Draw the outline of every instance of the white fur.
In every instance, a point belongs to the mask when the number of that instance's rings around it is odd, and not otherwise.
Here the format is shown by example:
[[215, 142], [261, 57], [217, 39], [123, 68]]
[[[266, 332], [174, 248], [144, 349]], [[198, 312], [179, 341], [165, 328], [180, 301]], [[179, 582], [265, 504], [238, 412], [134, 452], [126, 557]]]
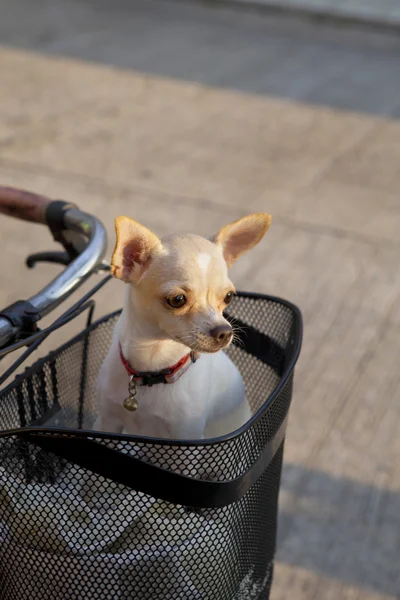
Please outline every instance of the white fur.
[[202, 271], [205, 276], [206, 274], [211, 261], [211, 257], [210, 254], [204, 253], [200, 253], [197, 257], [197, 263]]
[[[206, 439], [227, 434], [241, 427], [251, 416], [242, 379], [235, 365], [223, 351], [211, 354], [204, 354], [174, 384], [157, 384], [151, 387], [138, 387], [137, 399], [140, 408], [135, 412], [129, 412], [123, 406], [123, 401], [128, 395], [128, 375], [120, 359], [119, 350], [120, 343], [129, 357], [131, 344], [136, 347], [133, 337], [136, 328], [130, 329], [127, 325], [130, 316], [124, 311], [115, 329], [112, 343], [99, 375], [99, 416], [93, 428], [99, 430], [173, 439]], [[164, 364], [160, 363], [153, 370], [164, 368], [176, 362], [190, 350], [175, 342], [167, 342], [169, 356], [169, 362], [165, 362], [167, 357], [160, 358]], [[151, 343], [147, 346], [142, 341], [144, 353], [151, 351]], [[148, 359], [143, 356], [145, 363]]]

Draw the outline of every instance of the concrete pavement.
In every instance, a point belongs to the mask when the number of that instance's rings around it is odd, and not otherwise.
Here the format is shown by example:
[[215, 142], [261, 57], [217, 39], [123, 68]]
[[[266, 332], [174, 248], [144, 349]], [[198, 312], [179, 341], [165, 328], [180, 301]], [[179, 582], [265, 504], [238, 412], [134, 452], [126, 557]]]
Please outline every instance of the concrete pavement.
[[[99, 63], [155, 75], [256, 94], [372, 114], [398, 116], [400, 112], [400, 43], [397, 35], [315, 24], [303, 20], [236, 10], [212, 2], [139, 0], [114, 0], [112, 10], [107, 0], [70, 0], [66, 3], [49, 0], [37, 0], [34, 10], [26, 0], [3, 0], [0, 7], [0, 41], [5, 46]], [[46, 97], [45, 81], [39, 81], [36, 90], [41, 98]], [[47, 113], [56, 109], [49, 99]], [[80, 98], [91, 91], [80, 90]]]
[[[113, 241], [113, 217], [128, 213], [162, 234], [175, 230], [209, 234], [226, 222], [252, 210], [267, 210], [275, 217], [264, 243], [237, 264], [232, 274], [239, 287], [284, 296], [300, 305], [305, 319], [305, 341], [299, 366], [285, 454], [276, 575], [272, 600], [393, 600], [399, 596], [400, 437], [399, 373], [397, 364], [400, 348], [400, 205], [397, 190], [400, 172], [399, 65], [400, 42], [395, 37], [346, 32], [253, 15], [169, 2], [123, 3], [110, 15], [108, 3], [70, 2], [63, 5], [41, 0], [32, 5], [19, 0], [7, 3], [6, 19], [1, 19], [0, 181], [74, 201], [103, 220]], [[26, 253], [52, 246], [51, 238], [40, 228], [4, 218], [1, 227], [1, 304], [7, 304], [42, 287], [57, 268], [39, 266], [33, 275], [22, 265]], [[119, 304], [120, 286], [115, 282], [99, 295], [99, 312], [110, 311]], [[57, 342], [72, 332], [62, 332]]]

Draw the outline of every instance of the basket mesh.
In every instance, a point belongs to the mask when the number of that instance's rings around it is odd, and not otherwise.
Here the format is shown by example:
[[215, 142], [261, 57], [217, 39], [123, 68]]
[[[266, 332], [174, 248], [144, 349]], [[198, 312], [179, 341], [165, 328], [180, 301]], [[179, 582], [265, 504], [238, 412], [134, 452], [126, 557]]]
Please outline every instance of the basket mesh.
[[[276, 534], [277, 503], [282, 462], [283, 442], [263, 474], [239, 501], [220, 508], [192, 509], [162, 500], [112, 481], [43, 450], [10, 430], [34, 425], [51, 428], [90, 429], [96, 415], [96, 377], [108, 348], [117, 315], [111, 315], [85, 331], [66, 345], [32, 366], [0, 395], [0, 427], [4, 435], [0, 439], [0, 600], [111, 600], [115, 599], [160, 600], [268, 600], [271, 583]], [[292, 373], [284, 372], [285, 383], [271, 402], [270, 397], [283, 380], [276, 370], [247, 351], [244, 337], [244, 347], [234, 346], [228, 351], [242, 373], [253, 414], [264, 407], [255, 421], [236, 438], [207, 445], [178, 445], [160, 440], [150, 441], [127, 436], [96, 438], [96, 442], [172, 471], [199, 479], [230, 481], [252, 468], [287, 416], [292, 393]], [[273, 299], [240, 296], [229, 306], [232, 316], [270, 337], [281, 349], [287, 366], [299, 341], [295, 337], [297, 315], [290, 306]], [[73, 439], [75, 431], [66, 431], [64, 435]]]

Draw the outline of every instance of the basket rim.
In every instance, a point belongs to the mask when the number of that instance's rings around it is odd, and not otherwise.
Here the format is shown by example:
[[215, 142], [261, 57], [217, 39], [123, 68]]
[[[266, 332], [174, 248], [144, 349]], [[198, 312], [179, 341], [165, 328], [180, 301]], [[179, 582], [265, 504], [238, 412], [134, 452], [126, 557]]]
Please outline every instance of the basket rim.
[[[296, 305], [289, 301], [276, 296], [254, 292], [238, 291], [235, 295], [240, 298], [246, 298], [265, 301], [283, 305], [291, 311], [293, 316], [293, 329], [294, 345], [291, 357], [278, 384], [274, 390], [251, 418], [240, 428], [230, 433], [217, 437], [204, 440], [194, 439], [170, 439], [119, 433], [110, 433], [86, 429], [58, 428], [38, 426], [23, 427], [6, 430], [0, 430], [0, 437], [6, 437], [14, 435], [31, 433], [35, 435], [41, 434], [66, 437], [99, 438], [109, 440], [134, 441], [161, 445], [176, 446], [205, 446], [225, 443], [233, 440], [241, 436], [257, 422], [280, 394], [292, 375], [301, 350], [303, 333], [303, 323], [301, 311]], [[101, 317], [56, 349], [51, 351], [45, 356], [40, 358], [15, 377], [14, 381], [10, 382], [0, 393], [0, 402], [5, 395], [9, 393], [47, 362], [54, 356], [58, 356], [72, 345], [82, 340], [87, 334], [96, 329], [102, 324], [121, 314], [122, 308]]]

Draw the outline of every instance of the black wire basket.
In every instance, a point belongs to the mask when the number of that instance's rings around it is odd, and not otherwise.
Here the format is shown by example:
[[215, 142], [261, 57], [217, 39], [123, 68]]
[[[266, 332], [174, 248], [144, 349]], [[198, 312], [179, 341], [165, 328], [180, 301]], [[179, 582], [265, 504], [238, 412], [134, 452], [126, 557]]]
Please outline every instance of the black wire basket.
[[0, 395], [0, 600], [264, 600], [269, 599], [276, 539], [277, 508], [286, 424], [292, 395], [293, 371], [301, 346], [301, 316], [295, 306], [276, 298], [240, 293], [229, 307], [230, 316], [240, 328], [241, 338], [227, 351], [242, 373], [253, 417], [243, 428], [229, 436], [201, 442], [173, 441], [93, 432], [91, 428], [96, 416], [96, 377], [111, 341], [112, 330], [119, 314], [111, 314], [88, 327], [74, 339], [25, 370]]

